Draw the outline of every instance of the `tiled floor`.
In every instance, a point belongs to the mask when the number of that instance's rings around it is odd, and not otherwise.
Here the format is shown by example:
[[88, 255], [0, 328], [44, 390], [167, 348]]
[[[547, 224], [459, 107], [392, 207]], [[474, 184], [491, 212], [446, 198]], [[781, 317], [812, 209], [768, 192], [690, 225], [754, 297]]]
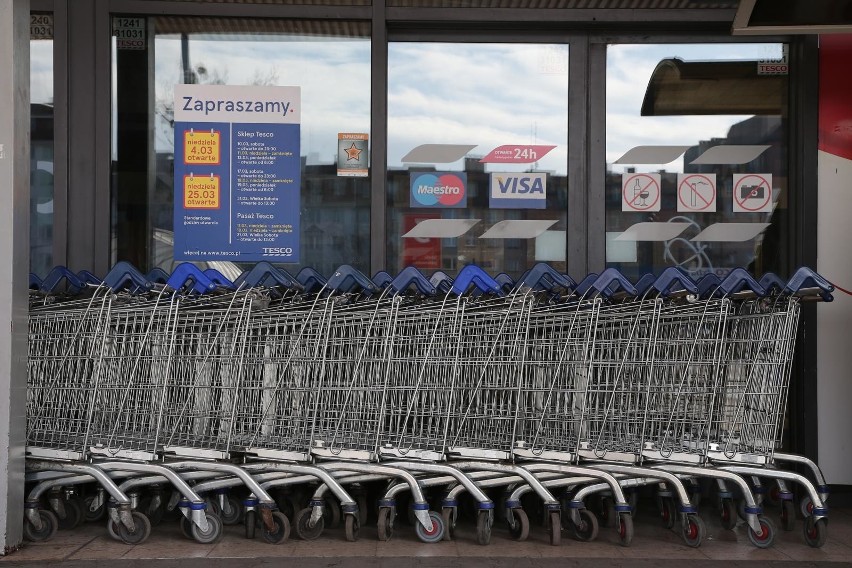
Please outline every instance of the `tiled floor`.
[[[787, 563], [791, 566], [830, 561], [852, 563], [852, 509], [831, 510], [827, 542], [822, 549], [809, 548], [803, 541], [800, 521], [793, 532], [779, 531], [774, 547], [764, 550], [755, 548], [748, 540], [745, 526], [741, 524], [733, 531], [723, 530], [712, 509], [702, 511], [709, 533], [699, 549], [684, 546], [679, 535], [662, 527], [651, 511], [638, 511], [635, 521], [636, 533], [631, 547], [621, 547], [613, 529], [602, 528], [597, 541], [588, 543], [573, 541], [564, 531], [561, 546], [550, 546], [544, 528], [532, 526], [527, 542], [514, 542], [502, 523], [495, 524], [491, 544], [487, 546], [476, 545], [472, 526], [460, 526], [455, 541], [426, 544], [419, 542], [411, 526], [397, 525], [392, 541], [378, 542], [373, 520], [363, 528], [357, 543], [345, 542], [342, 528], [326, 530], [319, 539], [312, 541], [297, 540], [294, 535], [283, 545], [270, 545], [258, 540], [246, 540], [241, 526], [226, 527], [224, 538], [214, 545], [201, 545], [182, 537], [175, 522], [165, 522], [156, 527], [146, 543], [130, 546], [112, 540], [101, 523], [85, 525], [74, 530], [60, 532], [49, 542], [27, 544], [20, 550], [0, 560], [7, 563], [82, 560], [150, 559], [307, 558], [375, 559], [366, 565], [380, 565], [382, 559], [389, 557], [443, 557], [449, 559], [515, 559], [527, 566], [530, 559], [604, 559], [642, 562], [651, 559], [680, 560], [682, 565], [702, 565], [710, 559], [732, 566], [744, 561], [757, 561], [761, 564]], [[777, 518], [777, 509], [767, 508], [767, 514]]]

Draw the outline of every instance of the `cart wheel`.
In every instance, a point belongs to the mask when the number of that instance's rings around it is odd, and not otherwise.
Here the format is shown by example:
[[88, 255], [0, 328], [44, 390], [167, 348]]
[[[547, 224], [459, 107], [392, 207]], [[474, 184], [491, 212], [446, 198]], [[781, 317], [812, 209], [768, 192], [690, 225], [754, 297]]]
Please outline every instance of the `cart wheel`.
[[179, 522], [179, 527], [182, 535], [186, 538], [191, 540], [194, 539], [192, 528], [193, 528], [193, 524], [191, 520], [183, 516], [182, 516]]
[[345, 535], [346, 540], [350, 542], [354, 542], [358, 540], [360, 529], [360, 521], [357, 515], [351, 514], [347, 514], [344, 521]]
[[759, 548], [769, 548], [773, 544], [775, 536], [776, 530], [774, 526], [769, 519], [762, 515], [759, 515], [758, 520], [762, 531], [758, 535], [749, 527], [748, 533], [749, 539], [753, 545]]
[[780, 517], [781, 526], [784, 531], [793, 531], [796, 523], [795, 508], [794, 503], [790, 500], [784, 500], [780, 502], [781, 506]]
[[85, 517], [84, 511], [75, 499], [67, 499], [63, 504], [66, 517], [62, 518], [54, 512], [58, 521], [58, 530], [70, 530], [80, 525], [83, 521]]
[[84, 508], [85, 522], [96, 522], [102, 520], [106, 513], [106, 509], [105, 502], [101, 502], [99, 506], [93, 510], [92, 506], [96, 499], [96, 495], [90, 495], [84, 498], [85, 507]]
[[380, 541], [389, 541], [393, 534], [394, 516], [392, 507], [381, 507], [379, 510], [377, 526], [378, 532], [378, 537]]
[[618, 522], [619, 545], [627, 547], [631, 544], [634, 534], [634, 526], [632, 518], [630, 514], [626, 512], [618, 514], [617, 518]]
[[613, 499], [608, 497], [601, 497], [601, 503], [600, 516], [599, 521], [602, 526], [610, 528], [615, 527], [617, 523], [617, 515]]
[[117, 532], [117, 528], [115, 523], [108, 519], [107, 522], [107, 532], [109, 536], [113, 539], [118, 541], [121, 540]]
[[205, 516], [207, 521], [208, 527], [206, 531], [202, 531], [195, 523], [191, 523], [191, 533], [193, 539], [202, 544], [210, 544], [220, 541], [223, 535], [223, 523], [219, 516], [211, 512], [205, 512]]
[[814, 506], [810, 496], [806, 496], [801, 499], [800, 504], [800, 511], [803, 517], [806, 518], [812, 515]]
[[825, 543], [827, 536], [827, 525], [825, 517], [815, 521], [812, 515], [805, 519], [804, 526], [804, 536], [808, 545], [814, 548], [821, 548]]
[[324, 500], [322, 518], [328, 521], [328, 528], [337, 528], [340, 526], [342, 519], [341, 507], [337, 501], [330, 497], [325, 499]]
[[491, 531], [493, 523], [493, 519], [492, 510], [480, 510], [477, 515], [477, 524], [476, 528], [477, 534], [477, 542], [481, 545], [489, 545], [491, 538]]
[[553, 546], [559, 546], [561, 543], [561, 513], [558, 511], [551, 511], [548, 516], [547, 529], [549, 533], [550, 544]]
[[429, 516], [432, 523], [432, 531], [427, 531], [423, 525], [419, 522], [415, 525], [415, 531], [417, 536], [422, 542], [429, 543], [435, 543], [442, 540], [445, 529], [441, 515], [433, 511], [429, 511]]
[[315, 540], [321, 535], [324, 529], [324, 517], [320, 517], [314, 526], [310, 526], [312, 507], [307, 507], [298, 512], [294, 520], [295, 530], [298, 537], [303, 540]]
[[452, 541], [455, 536], [455, 524], [456, 515], [453, 514], [455, 508], [451, 507], [444, 507], [442, 510], [442, 518], [445, 528], [443, 540], [448, 541]]
[[136, 545], [144, 542], [151, 535], [151, 526], [149, 521], [145, 515], [137, 511], [132, 511], [131, 514], [135, 527], [132, 532], [122, 523], [115, 523], [115, 529], [118, 536], [124, 543]]
[[674, 499], [670, 497], [662, 497], [660, 500], [661, 517], [665, 528], [669, 529], [673, 528], [677, 519], [677, 514]]
[[636, 490], [632, 490], [627, 493], [627, 500], [632, 512], [636, 512], [639, 500], [639, 492]]
[[152, 526], [153, 527], [158, 526], [164, 518], [165, 514], [165, 504], [161, 502], [159, 506], [155, 507], [151, 507], [151, 500], [147, 500], [137, 509], [144, 514], [145, 514]]
[[524, 541], [528, 538], [530, 525], [528, 517], [523, 508], [514, 508], [510, 510], [513, 519], [509, 522], [508, 526], [511, 538], [516, 541]]
[[728, 530], [733, 530], [737, 524], [737, 515], [736, 506], [732, 499], [728, 498], [723, 498], [720, 503], [721, 509], [721, 523], [723, 527]]
[[265, 524], [261, 523], [260, 534], [263, 541], [270, 544], [281, 544], [287, 541], [290, 533], [290, 523], [288, 517], [279, 511], [275, 511], [271, 513], [274, 527], [272, 531], [268, 530]]
[[224, 508], [220, 508], [218, 501], [214, 499], [213, 501], [217, 506], [216, 508], [223, 525], [230, 526], [239, 524], [243, 516], [242, 506], [238, 499], [230, 495], [227, 495], [224, 501]]
[[28, 520], [25, 520], [23, 528], [24, 537], [31, 542], [40, 542], [49, 540], [56, 534], [59, 522], [55, 514], [49, 511], [39, 510], [38, 512], [42, 527], [40, 530], [36, 530]]
[[592, 512], [587, 509], [580, 509], [578, 512], [580, 516], [580, 524], [575, 524], [569, 521], [570, 528], [573, 538], [579, 541], [588, 542], [595, 540], [599, 532], [599, 526], [597, 518]]
[[686, 544], [691, 547], [695, 548], [699, 547], [706, 533], [706, 528], [703, 520], [697, 515], [693, 514], [689, 514], [686, 519], [686, 523], [684, 527], [682, 536]]
[[245, 512], [243, 523], [244, 523], [245, 533], [246, 539], [253, 540], [255, 537], [257, 521], [257, 512], [254, 510], [250, 510]]

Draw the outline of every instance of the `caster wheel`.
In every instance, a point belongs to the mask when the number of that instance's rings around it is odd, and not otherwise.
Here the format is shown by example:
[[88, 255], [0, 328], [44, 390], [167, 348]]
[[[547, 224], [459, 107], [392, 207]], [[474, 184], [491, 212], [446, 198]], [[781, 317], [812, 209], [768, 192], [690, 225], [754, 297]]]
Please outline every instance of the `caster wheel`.
[[489, 545], [491, 538], [491, 531], [493, 523], [493, 517], [492, 510], [480, 510], [477, 515], [477, 526], [476, 524], [477, 540], [478, 544], [483, 545]]
[[821, 548], [825, 543], [827, 536], [827, 522], [825, 518], [814, 521], [813, 516], [810, 516], [805, 519], [804, 528], [804, 536], [808, 545], [814, 548]]
[[97, 497], [94, 495], [90, 495], [84, 498], [85, 507], [84, 505], [85, 522], [96, 522], [102, 520], [106, 514], [106, 510], [105, 501], [102, 501], [100, 505], [92, 509]]
[[435, 543], [442, 540], [445, 528], [441, 515], [433, 511], [429, 511], [429, 516], [432, 523], [432, 530], [428, 531], [426, 529], [423, 525], [418, 522], [415, 526], [415, 531], [417, 536], [422, 542], [429, 543]]
[[294, 520], [295, 530], [298, 537], [303, 540], [315, 540], [321, 535], [324, 529], [324, 518], [322, 517], [318, 520], [314, 526], [310, 526], [312, 508], [308, 507], [298, 512]]
[[193, 523], [191, 523], [190, 533], [193, 539], [202, 544], [210, 544], [218, 542], [222, 538], [223, 532], [223, 523], [219, 516], [214, 513], [207, 511], [205, 515], [207, 523], [207, 530], [203, 530]]
[[722, 527], [728, 530], [733, 530], [736, 526], [738, 517], [736, 504], [729, 498], [723, 498], [720, 503], [721, 511], [721, 521]]
[[443, 540], [448, 541], [452, 541], [455, 536], [455, 529], [457, 514], [457, 510], [453, 507], [444, 507], [442, 510], [442, 518], [445, 528]]
[[145, 515], [137, 511], [132, 511], [131, 515], [135, 526], [132, 532], [122, 523], [114, 523], [113, 530], [121, 541], [125, 543], [134, 545], [143, 543], [151, 535], [151, 526], [149, 521]]
[[290, 526], [289, 519], [282, 513], [275, 510], [272, 514], [272, 519], [274, 527], [270, 532], [262, 522], [260, 528], [260, 533], [263, 541], [272, 544], [281, 544], [287, 541], [290, 533]]
[[51, 511], [39, 510], [39, 515], [42, 525], [42, 529], [36, 530], [30, 522], [25, 520], [23, 528], [24, 537], [31, 542], [42, 542], [51, 539], [57, 532], [59, 523], [57, 518]]
[[70, 530], [80, 525], [85, 520], [85, 512], [77, 501], [73, 499], [64, 500], [62, 504], [64, 509], [65, 517], [60, 517], [55, 511], [54, 513], [58, 520], [58, 526], [59, 530]]
[[344, 525], [346, 541], [353, 542], [358, 540], [360, 529], [360, 521], [357, 515], [349, 514], [345, 516]]
[[395, 515], [394, 509], [390, 507], [382, 507], [379, 509], [377, 526], [378, 532], [378, 537], [380, 541], [388, 541], [392, 537]]
[[518, 541], [524, 541], [528, 538], [530, 525], [528, 517], [525, 511], [521, 508], [511, 509], [512, 518], [512, 522], [509, 523], [509, 531], [513, 540]]
[[634, 533], [634, 526], [632, 518], [629, 513], [620, 513], [618, 516], [618, 528], [619, 544], [626, 547], [631, 544]]
[[549, 538], [551, 546], [559, 546], [561, 543], [561, 513], [558, 511], [551, 511], [548, 516], [547, 528], [549, 533]]
[[252, 540], [255, 538], [257, 523], [257, 512], [254, 510], [250, 510], [245, 512], [243, 523], [244, 523], [245, 533], [246, 539]]
[[795, 504], [790, 500], [783, 500], [780, 502], [781, 508], [780, 514], [781, 528], [785, 531], [794, 531], [796, 523]]
[[660, 506], [661, 516], [663, 522], [663, 526], [668, 529], [672, 529], [675, 525], [678, 516], [676, 510], [674, 499], [670, 497], [662, 497], [659, 502]]
[[776, 530], [773, 524], [766, 517], [761, 515], [758, 519], [761, 529], [761, 533], [756, 533], [749, 527], [748, 533], [749, 539], [753, 545], [759, 548], [769, 548], [774, 542]]
[[596, 516], [590, 511], [586, 509], [579, 509], [580, 523], [576, 525], [572, 522], [568, 522], [573, 538], [579, 541], [586, 542], [594, 541], [597, 537], [599, 532], [599, 525]]
[[699, 547], [706, 533], [706, 528], [702, 519], [696, 515], [688, 515], [684, 526], [682, 535], [685, 543], [689, 546], [695, 548]]

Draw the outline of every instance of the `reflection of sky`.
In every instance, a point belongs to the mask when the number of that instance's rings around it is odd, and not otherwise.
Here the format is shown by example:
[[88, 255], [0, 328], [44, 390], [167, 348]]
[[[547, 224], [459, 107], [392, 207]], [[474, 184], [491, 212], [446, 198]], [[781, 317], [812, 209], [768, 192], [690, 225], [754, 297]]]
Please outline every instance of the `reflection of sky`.
[[[543, 45], [489, 44], [390, 43], [388, 58], [388, 166], [401, 167], [401, 158], [412, 148], [423, 143], [476, 144], [470, 155], [483, 156], [499, 145], [551, 144], [558, 147], [538, 162], [538, 168], [565, 174], [567, 166], [567, 46], [552, 47]], [[495, 170], [489, 165], [489, 172], [529, 168], [501, 165]], [[461, 163], [439, 165], [440, 168], [461, 169]]]
[[[641, 117], [640, 112], [647, 84], [658, 62], [663, 59], [677, 57], [686, 61], [727, 60], [755, 60], [781, 57], [781, 44], [745, 44], [612, 45], [607, 49], [607, 117], [606, 160], [610, 164], [632, 148], [639, 145], [695, 145], [701, 140], [726, 137], [730, 126], [748, 117], [740, 116], [677, 116]], [[683, 160], [679, 158], [668, 165], [637, 165], [637, 171], [655, 171], [663, 168], [669, 171], [681, 171]], [[619, 165], [612, 168], [617, 172], [624, 172], [624, 166]]]
[[[370, 132], [370, 44], [368, 40], [298, 41], [289, 38], [288, 42], [252, 41], [205, 41], [189, 39], [190, 66], [196, 70], [200, 65], [207, 70], [208, 81], [217, 78], [227, 84], [239, 85], [262, 84], [301, 87], [302, 110], [301, 153], [309, 157], [309, 163], [334, 163], [337, 155], [337, 133], [342, 132]], [[156, 101], [173, 100], [173, 85], [179, 81], [181, 73], [181, 42], [177, 39], [157, 38], [155, 52]], [[158, 134], [158, 152], [172, 147], [171, 141]]]
[[49, 40], [34, 40], [30, 42], [30, 78], [31, 102], [36, 103], [53, 103], [53, 41]]
[[[388, 166], [402, 168], [401, 157], [423, 143], [477, 144], [470, 156], [482, 156], [500, 144], [552, 144], [558, 147], [537, 163], [538, 169], [567, 173], [567, 46], [516, 44], [488, 44], [394, 43], [388, 46]], [[302, 87], [302, 152], [310, 163], [334, 163], [337, 150], [337, 132], [370, 132], [370, 41], [333, 38], [301, 40], [289, 37], [287, 42], [202, 40], [189, 38], [190, 66], [206, 68], [208, 81], [217, 79], [228, 84], [272, 84]], [[606, 159], [609, 164], [636, 145], [690, 145], [715, 137], [725, 137], [731, 125], [745, 119], [741, 116], [639, 117], [640, 109], [649, 77], [661, 58], [678, 57], [687, 61], [716, 60], [752, 60], [780, 57], [781, 44], [695, 44], [615, 45], [608, 47]], [[174, 84], [180, 81], [181, 41], [164, 35], [156, 40], [156, 95], [158, 101], [172, 101]], [[171, 131], [161, 129], [157, 134], [157, 151], [171, 149]], [[665, 165], [641, 165], [640, 169], [678, 171], [682, 160]], [[461, 169], [462, 163], [437, 165], [447, 169]], [[499, 170], [528, 168], [524, 166], [498, 166]]]

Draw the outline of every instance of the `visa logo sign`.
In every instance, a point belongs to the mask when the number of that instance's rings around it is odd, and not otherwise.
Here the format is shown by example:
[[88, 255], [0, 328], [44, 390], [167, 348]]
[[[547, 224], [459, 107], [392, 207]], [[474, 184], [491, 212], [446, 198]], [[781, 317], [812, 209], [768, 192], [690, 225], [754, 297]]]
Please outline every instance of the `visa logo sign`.
[[491, 207], [504, 208], [544, 208], [546, 200], [546, 186], [547, 174], [541, 173], [491, 173], [490, 192]]

